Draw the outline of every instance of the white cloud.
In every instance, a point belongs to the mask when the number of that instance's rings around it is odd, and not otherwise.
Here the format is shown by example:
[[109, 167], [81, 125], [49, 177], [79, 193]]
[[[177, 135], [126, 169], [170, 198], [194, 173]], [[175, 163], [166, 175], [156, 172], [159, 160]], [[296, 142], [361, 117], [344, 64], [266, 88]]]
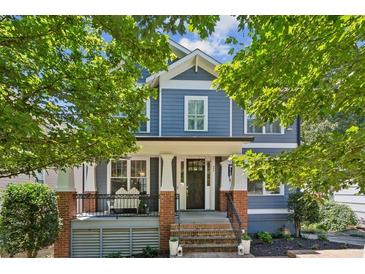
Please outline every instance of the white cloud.
[[225, 44], [225, 40], [230, 31], [237, 29], [238, 23], [234, 17], [230, 16], [220, 16], [220, 20], [216, 25], [214, 33], [205, 40], [201, 40], [198, 35], [194, 35], [192, 39], [189, 39], [185, 37], [182, 37], [179, 42], [182, 45], [191, 50], [198, 48], [203, 51], [210, 55], [215, 56], [223, 56], [227, 54], [231, 46]]

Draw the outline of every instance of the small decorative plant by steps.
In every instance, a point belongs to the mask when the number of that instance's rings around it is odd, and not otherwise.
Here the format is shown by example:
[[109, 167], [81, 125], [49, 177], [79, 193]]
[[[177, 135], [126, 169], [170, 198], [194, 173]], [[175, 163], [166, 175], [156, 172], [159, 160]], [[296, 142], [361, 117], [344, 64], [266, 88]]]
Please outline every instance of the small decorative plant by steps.
[[244, 249], [244, 254], [249, 254], [250, 252], [250, 247], [251, 239], [249, 235], [247, 234], [249, 233], [243, 233], [241, 239], [241, 244], [243, 245]]
[[177, 237], [170, 237], [169, 244], [170, 256], [176, 256], [178, 251], [178, 244], [179, 242]]

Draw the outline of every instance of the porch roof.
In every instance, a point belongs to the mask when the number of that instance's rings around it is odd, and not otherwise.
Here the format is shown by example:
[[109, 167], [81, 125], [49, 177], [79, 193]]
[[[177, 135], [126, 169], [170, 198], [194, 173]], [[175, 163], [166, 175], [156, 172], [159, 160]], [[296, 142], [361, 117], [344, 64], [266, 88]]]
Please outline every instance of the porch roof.
[[240, 137], [221, 137], [199, 136], [137, 136], [137, 144], [141, 149], [135, 154], [144, 155], [156, 155], [168, 153], [176, 155], [228, 155], [240, 153], [244, 144], [252, 142], [255, 138], [250, 136]]

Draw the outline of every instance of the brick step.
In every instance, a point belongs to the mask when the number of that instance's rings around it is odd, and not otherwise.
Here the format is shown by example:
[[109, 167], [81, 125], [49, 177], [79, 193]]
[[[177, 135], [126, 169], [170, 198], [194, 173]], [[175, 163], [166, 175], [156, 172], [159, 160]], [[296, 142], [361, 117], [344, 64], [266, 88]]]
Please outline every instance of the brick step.
[[[217, 224], [211, 223], [209, 224], [180, 224], [180, 230], [183, 229], [231, 229], [231, 224], [229, 223], [219, 223]], [[179, 226], [178, 224], [172, 224], [171, 227], [172, 230], [178, 230]]]
[[182, 245], [184, 252], [236, 252], [237, 250], [237, 244], [182, 244]]
[[234, 237], [235, 235], [232, 229], [230, 228], [228, 229], [185, 229], [175, 230], [171, 230], [171, 236], [188, 237], [196, 237], [200, 236], [202, 237], [207, 236], [205, 237], [211, 236]]
[[186, 244], [235, 244], [236, 242], [236, 238], [231, 236], [225, 237], [227, 236], [180, 236], [179, 241], [179, 243], [183, 245]]

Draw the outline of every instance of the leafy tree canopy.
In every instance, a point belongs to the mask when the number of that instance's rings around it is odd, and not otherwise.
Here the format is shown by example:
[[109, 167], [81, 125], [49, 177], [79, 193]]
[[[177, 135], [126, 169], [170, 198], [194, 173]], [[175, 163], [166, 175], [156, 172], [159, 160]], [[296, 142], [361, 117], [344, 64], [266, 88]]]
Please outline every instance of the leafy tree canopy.
[[[316, 134], [308, 136], [305, 143], [291, 152], [285, 152], [275, 156], [269, 156], [248, 151], [245, 155], [233, 157], [234, 161], [248, 172], [249, 177], [256, 179], [263, 179], [269, 186], [274, 187], [281, 182], [286, 182], [293, 186], [303, 189], [306, 195], [325, 197], [332, 192], [357, 184], [360, 188], [360, 192], [365, 193], [365, 125], [364, 121], [365, 113], [365, 16], [239, 16], [239, 29], [248, 28], [252, 40], [252, 44], [239, 50], [231, 62], [218, 67], [219, 76], [215, 84], [229, 95], [247, 112], [255, 115], [259, 124], [279, 120], [284, 127], [293, 124], [298, 116], [309, 126], [321, 124], [321, 129], [312, 131]], [[228, 42], [237, 43], [237, 40], [230, 38]]]
[[132, 152], [136, 149], [133, 133], [137, 130], [140, 122], [146, 119], [142, 114], [145, 100], [156, 93], [146, 86], [138, 86], [137, 81], [141, 75], [141, 69], [145, 68], [152, 73], [165, 69], [168, 60], [173, 58], [169, 47], [167, 33], [184, 33], [187, 28], [200, 34], [203, 39], [212, 32], [219, 16], [0, 16], [0, 177], [27, 173], [50, 166], [60, 168], [71, 166], [87, 161], [110, 158]]

